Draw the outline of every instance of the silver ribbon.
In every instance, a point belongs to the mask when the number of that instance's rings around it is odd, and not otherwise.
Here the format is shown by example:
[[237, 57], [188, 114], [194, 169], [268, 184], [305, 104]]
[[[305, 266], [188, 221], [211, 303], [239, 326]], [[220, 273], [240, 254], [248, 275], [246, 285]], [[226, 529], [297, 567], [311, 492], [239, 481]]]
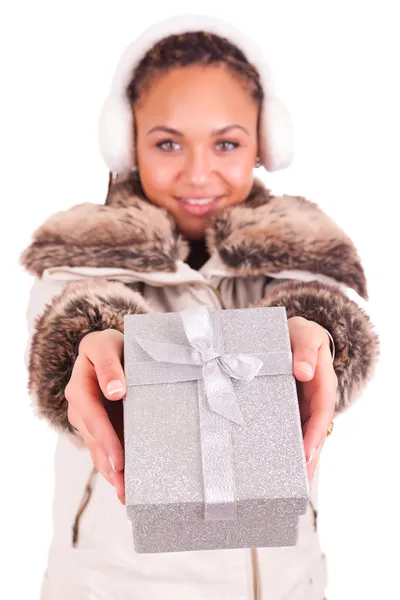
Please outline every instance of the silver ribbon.
[[[236, 505], [231, 433], [232, 423], [244, 425], [243, 417], [235, 393], [231, 378], [250, 381], [257, 375], [263, 365], [263, 361], [255, 355], [243, 354], [222, 354], [222, 334], [218, 312], [214, 332], [207, 307], [194, 308], [179, 312], [190, 347], [178, 344], [158, 342], [134, 336], [139, 345], [158, 363], [158, 368], [152, 363], [140, 363], [140, 380], [135, 384], [156, 383], [197, 379], [200, 422], [200, 436], [203, 473], [205, 512], [205, 520], [234, 520], [236, 513]], [[170, 364], [193, 365], [196, 369], [185, 375], [172, 373]]]

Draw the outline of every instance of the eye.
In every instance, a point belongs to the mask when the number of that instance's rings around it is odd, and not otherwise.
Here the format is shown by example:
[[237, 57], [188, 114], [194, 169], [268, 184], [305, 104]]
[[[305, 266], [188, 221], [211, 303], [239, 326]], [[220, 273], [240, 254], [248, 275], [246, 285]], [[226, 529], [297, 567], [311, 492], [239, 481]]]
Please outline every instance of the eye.
[[169, 139], [165, 139], [167, 140], [163, 140], [157, 143], [156, 146], [162, 150], [162, 151], [167, 152], [173, 151], [175, 149], [171, 146], [174, 144], [179, 147], [179, 144]]
[[231, 141], [225, 140], [218, 143], [217, 146], [223, 146], [222, 151], [224, 152], [228, 151], [228, 152], [233, 150], [237, 148], [240, 145], [238, 144], [240, 143]]

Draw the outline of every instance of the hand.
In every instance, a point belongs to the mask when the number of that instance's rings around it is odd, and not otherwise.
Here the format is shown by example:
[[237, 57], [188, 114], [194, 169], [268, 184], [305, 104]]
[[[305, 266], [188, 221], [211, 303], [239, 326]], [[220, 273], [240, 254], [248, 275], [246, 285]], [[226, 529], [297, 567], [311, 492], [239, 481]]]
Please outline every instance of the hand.
[[327, 435], [327, 430], [333, 419], [336, 399], [338, 380], [333, 367], [329, 337], [326, 331], [319, 324], [301, 317], [293, 317], [288, 320], [289, 331], [293, 357], [293, 370], [296, 381], [308, 474], [311, 489], [316, 466]]
[[[69, 381], [65, 389], [65, 396], [68, 402], [68, 420], [81, 434], [89, 450], [95, 467], [106, 479], [111, 484], [115, 486], [117, 495], [121, 502], [125, 504], [122, 400], [127, 390], [122, 365], [124, 338], [122, 333], [113, 328], [87, 334], [79, 344], [79, 352]], [[116, 387], [115, 394], [111, 391]], [[110, 384], [110, 391], [106, 390]]]

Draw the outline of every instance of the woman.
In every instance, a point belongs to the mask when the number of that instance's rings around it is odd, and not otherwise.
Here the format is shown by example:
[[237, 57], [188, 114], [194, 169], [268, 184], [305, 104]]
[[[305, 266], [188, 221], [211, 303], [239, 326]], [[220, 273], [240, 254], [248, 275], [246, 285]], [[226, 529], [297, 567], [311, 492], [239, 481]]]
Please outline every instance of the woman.
[[[37, 413], [58, 430], [53, 540], [42, 591], [42, 600], [141, 599], [322, 600], [326, 583], [326, 567], [316, 528], [316, 465], [334, 416], [348, 408], [371, 378], [380, 348], [369, 317], [347, 295], [348, 288], [367, 299], [365, 274], [353, 243], [317, 205], [301, 197], [275, 196], [254, 176], [253, 167], [262, 165], [270, 171], [288, 167], [292, 158], [292, 136], [289, 116], [273, 92], [271, 77], [260, 50], [248, 38], [224, 22], [204, 17], [182, 17], [157, 24], [132, 43], [122, 58], [100, 119], [101, 149], [111, 173], [106, 205], [84, 203], [50, 217], [37, 231], [21, 258], [26, 269], [36, 276], [28, 311], [31, 339], [27, 361], [30, 392], [35, 400]], [[132, 313], [177, 311], [202, 304], [218, 309], [257, 306], [286, 306], [312, 497], [307, 513], [301, 517], [299, 542], [295, 547], [204, 551], [147, 555], [135, 554], [124, 504], [124, 457], [121, 430], [121, 400], [126, 392], [123, 368], [123, 317]]]

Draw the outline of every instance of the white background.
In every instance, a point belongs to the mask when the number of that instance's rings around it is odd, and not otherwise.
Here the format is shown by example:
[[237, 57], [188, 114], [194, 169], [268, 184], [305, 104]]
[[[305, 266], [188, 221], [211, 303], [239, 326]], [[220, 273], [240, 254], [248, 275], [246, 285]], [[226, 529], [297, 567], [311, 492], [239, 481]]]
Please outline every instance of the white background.
[[254, 37], [263, 46], [273, 70], [278, 94], [291, 111], [296, 130], [296, 155], [292, 166], [287, 171], [262, 176], [273, 191], [300, 194], [318, 203], [351, 236], [360, 253], [369, 283], [369, 310], [382, 340], [382, 357], [375, 378], [353, 409], [338, 419], [333, 434], [327, 441], [321, 457], [319, 527], [323, 551], [328, 555], [329, 577], [328, 600], [400, 599], [398, 579], [399, 504], [397, 495], [399, 472], [399, 391], [398, 376], [399, 334], [397, 306], [398, 271], [399, 141], [399, 63], [400, 49], [395, 2], [285, 2], [260, 2], [170, 1], [161, 4], [129, 1], [79, 1], [64, 2], [12, 2], [0, 14], [1, 107], [0, 114], [1, 190], [2, 206], [1, 231], [1, 321], [2, 460], [1, 529], [2, 567], [6, 568], [0, 579], [0, 597], [9, 599], [37, 599], [51, 535], [54, 435], [47, 425], [33, 417], [26, 390], [27, 376], [22, 360], [27, 336], [25, 313], [32, 278], [17, 264], [20, 253], [29, 244], [32, 232], [52, 213], [82, 202], [104, 203], [108, 174], [97, 147], [97, 119], [120, 55], [133, 38], [154, 21], [183, 11], [222, 16]]

